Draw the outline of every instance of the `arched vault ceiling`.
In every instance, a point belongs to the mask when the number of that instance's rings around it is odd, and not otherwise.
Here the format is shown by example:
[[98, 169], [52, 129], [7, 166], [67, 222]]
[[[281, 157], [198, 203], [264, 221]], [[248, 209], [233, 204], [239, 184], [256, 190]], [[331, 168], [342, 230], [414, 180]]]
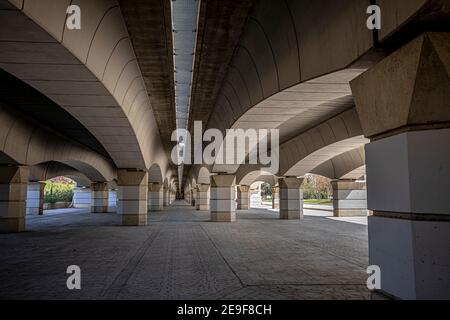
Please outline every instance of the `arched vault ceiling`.
[[[117, 167], [122, 168], [148, 169], [153, 162], [164, 160], [167, 164], [168, 160], [160, 155], [165, 155], [158, 128], [136, 57], [132, 48], [118, 2], [114, 0], [69, 0], [13, 1], [15, 7], [3, 0], [0, 9], [0, 67], [29, 84], [44, 94], [67, 111], [94, 135], [111, 157]], [[79, 5], [82, 10], [82, 30], [70, 30], [65, 27], [66, 9], [70, 4]]]
[[280, 129], [280, 142], [286, 141], [298, 134], [336, 115], [354, 107], [349, 82], [362, 73], [366, 69], [354, 68], [349, 68], [336, 72], [305, 82], [284, 90], [264, 100], [253, 107], [245, 113], [233, 124], [233, 128], [252, 129]]
[[2, 102], [7, 106], [56, 131], [60, 134], [69, 138], [99, 153], [106, 158], [110, 158], [108, 153], [93, 135], [76, 119], [66, 111], [50, 99], [29, 85], [3, 70], [0, 69], [0, 102]]
[[[308, 1], [304, 0], [265, 0], [256, 1], [251, 10], [220, 90], [208, 124], [209, 128], [218, 128], [223, 131], [234, 126], [238, 120], [242, 126], [254, 126], [254, 123], [245, 123], [252, 119], [260, 126], [273, 128], [279, 127], [280, 123], [292, 119], [292, 112], [298, 116], [298, 109], [302, 112], [311, 108], [311, 104], [319, 105], [312, 100], [335, 100], [349, 94], [347, 83], [361, 71], [343, 69], [359, 64], [361, 58], [367, 67], [379, 61], [386, 53], [381, 50], [374, 50], [374, 33], [366, 27], [368, 0], [333, 1], [325, 0]], [[434, 16], [445, 11], [445, 0], [381, 0], [377, 2], [383, 11], [382, 30], [378, 35], [383, 50], [383, 42], [391, 40], [393, 34], [402, 32], [405, 27], [430, 15]], [[349, 71], [356, 73], [339, 79], [319, 78], [325, 75], [338, 76]], [[381, 56], [371, 55], [371, 51], [381, 51]], [[325, 117], [333, 116], [322, 108]], [[404, 38], [411, 39], [411, 34], [404, 34]], [[295, 107], [291, 102], [297, 103], [304, 101]], [[303, 87], [297, 85], [307, 82]], [[291, 128], [295, 127], [294, 123], [290, 123]], [[258, 109], [250, 111], [256, 105]], [[396, 44], [390, 42], [388, 46]]]
[[168, 155], [174, 144], [171, 140], [171, 135], [174, 130], [176, 125], [175, 118], [175, 111], [174, 80], [173, 69], [174, 65], [172, 53], [173, 49], [170, 1], [166, 0], [119, 0], [120, 6], [136, 56], [149, 96], [164, 146]]
[[366, 174], [365, 171], [365, 154], [364, 147], [359, 147], [361, 148], [354, 149], [339, 155], [321, 164], [317, 167], [311, 171], [311, 173], [320, 175], [332, 179], [358, 179]]

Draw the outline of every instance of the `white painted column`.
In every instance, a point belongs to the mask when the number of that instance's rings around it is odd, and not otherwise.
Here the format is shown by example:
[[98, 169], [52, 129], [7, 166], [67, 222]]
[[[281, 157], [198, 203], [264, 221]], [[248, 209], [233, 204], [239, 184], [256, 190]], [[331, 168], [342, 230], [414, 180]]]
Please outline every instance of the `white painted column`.
[[108, 188], [108, 184], [105, 182], [97, 182], [91, 184], [91, 213], [107, 213], [108, 211], [108, 197], [109, 193]]
[[26, 215], [43, 215], [44, 199], [45, 186], [45, 182], [29, 182], [27, 190], [26, 211]]
[[333, 190], [333, 209], [335, 217], [343, 217], [366, 216], [368, 215], [367, 204], [367, 197], [366, 182], [358, 182], [354, 180], [335, 180], [331, 182]]
[[109, 190], [108, 193], [108, 212], [117, 212], [117, 190]]
[[118, 170], [118, 213], [122, 218], [122, 225], [129, 226], [142, 226], [147, 224], [147, 214], [148, 192], [148, 173], [143, 171]]
[[369, 264], [381, 267], [381, 285], [383, 291], [402, 299], [450, 299], [450, 136], [450, 129], [409, 132], [375, 141], [366, 146], [368, 197], [368, 208], [374, 212], [369, 219]]
[[373, 211], [369, 220], [369, 263], [380, 267], [381, 291], [401, 299], [433, 299], [450, 300], [450, 124], [450, 77], [449, 32], [433, 32], [422, 34], [350, 82], [363, 134], [372, 141], [366, 147], [368, 209]]
[[204, 211], [208, 211], [210, 206], [210, 185], [202, 184], [198, 184], [197, 187], [197, 193], [196, 210]]
[[85, 209], [90, 209], [91, 205], [91, 199], [92, 197], [90, 188], [79, 187], [75, 187], [74, 192], [73, 202], [73, 206], [74, 208]]
[[149, 183], [148, 190], [148, 211], [150, 212], [161, 211], [163, 208], [163, 185], [159, 183]]
[[250, 186], [246, 186], [242, 185], [237, 187], [237, 209], [240, 210], [249, 210], [250, 208]]
[[280, 219], [288, 220], [295, 219], [303, 219], [303, 193], [301, 187], [303, 180], [295, 177], [287, 177], [279, 179], [280, 195]]
[[211, 181], [210, 202], [211, 220], [215, 222], [232, 222], [236, 221], [236, 210], [235, 191], [235, 187], [236, 177], [233, 175], [213, 175], [210, 177]]
[[0, 167], [0, 233], [13, 233], [25, 231], [25, 226], [26, 204], [29, 170], [29, 167], [22, 167]]

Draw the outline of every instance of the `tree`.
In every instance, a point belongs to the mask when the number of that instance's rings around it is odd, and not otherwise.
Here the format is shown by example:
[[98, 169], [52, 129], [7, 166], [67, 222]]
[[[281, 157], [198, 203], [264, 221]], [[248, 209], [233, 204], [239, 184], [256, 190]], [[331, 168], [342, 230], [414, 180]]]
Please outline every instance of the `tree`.
[[328, 199], [332, 193], [332, 187], [330, 182], [331, 180], [327, 178], [318, 175], [308, 174], [305, 178], [302, 189], [303, 189], [305, 199]]

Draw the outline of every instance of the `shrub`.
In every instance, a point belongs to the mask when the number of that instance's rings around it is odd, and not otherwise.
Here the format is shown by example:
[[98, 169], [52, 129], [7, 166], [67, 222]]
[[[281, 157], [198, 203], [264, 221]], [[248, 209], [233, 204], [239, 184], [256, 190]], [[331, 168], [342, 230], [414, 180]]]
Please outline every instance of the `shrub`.
[[59, 179], [57, 180], [51, 180], [46, 182], [45, 193], [44, 198], [44, 202], [52, 204], [58, 202], [72, 202], [74, 193], [74, 188], [75, 186], [73, 182]]

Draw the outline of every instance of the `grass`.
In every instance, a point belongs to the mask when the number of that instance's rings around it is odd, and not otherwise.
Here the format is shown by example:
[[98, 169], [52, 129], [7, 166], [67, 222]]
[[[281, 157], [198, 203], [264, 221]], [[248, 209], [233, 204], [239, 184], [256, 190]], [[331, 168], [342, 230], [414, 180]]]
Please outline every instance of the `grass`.
[[332, 201], [331, 201], [328, 199], [305, 199], [304, 202], [305, 204], [316, 205], [332, 205]]

